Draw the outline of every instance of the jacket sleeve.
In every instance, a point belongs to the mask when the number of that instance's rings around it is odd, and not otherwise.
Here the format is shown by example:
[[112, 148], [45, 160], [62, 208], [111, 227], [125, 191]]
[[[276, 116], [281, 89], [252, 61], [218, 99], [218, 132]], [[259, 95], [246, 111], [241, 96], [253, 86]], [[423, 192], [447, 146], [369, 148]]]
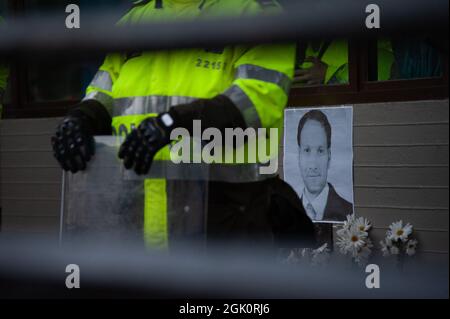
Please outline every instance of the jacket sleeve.
[[263, 127], [267, 128], [272, 127], [276, 127], [283, 117], [283, 112], [287, 102], [294, 71], [295, 57], [295, 44], [270, 44], [266, 45], [257, 45], [247, 50], [234, 64], [235, 72], [235, 78], [230, 88], [223, 93], [229, 97], [240, 111], [248, 127], [258, 128]]
[[104, 61], [86, 90], [86, 94], [83, 100], [95, 100], [102, 104], [110, 114], [112, 117], [113, 99], [112, 92], [112, 88], [115, 82], [119, 76], [121, 69], [125, 59], [123, 54], [118, 53], [114, 53], [106, 56]]
[[[105, 107], [111, 116], [113, 116], [113, 103], [112, 88], [119, 76], [123, 65], [126, 59], [126, 55], [123, 53], [112, 53], [107, 55], [104, 61], [86, 90], [86, 94], [83, 100], [95, 100]], [[132, 10], [117, 23], [117, 27], [127, 24], [131, 18]]]
[[[285, 43], [287, 44], [262, 44], [249, 47], [241, 46], [236, 46], [236, 57], [233, 65], [235, 72], [235, 78], [233, 83], [223, 94], [228, 96], [240, 111], [248, 127], [258, 128], [263, 127], [267, 128], [272, 127], [278, 127], [282, 121], [284, 108], [287, 102], [295, 65], [296, 48], [295, 44]], [[268, 9], [261, 6], [254, 7], [252, 14], [275, 14], [281, 11], [280, 8], [272, 5]]]

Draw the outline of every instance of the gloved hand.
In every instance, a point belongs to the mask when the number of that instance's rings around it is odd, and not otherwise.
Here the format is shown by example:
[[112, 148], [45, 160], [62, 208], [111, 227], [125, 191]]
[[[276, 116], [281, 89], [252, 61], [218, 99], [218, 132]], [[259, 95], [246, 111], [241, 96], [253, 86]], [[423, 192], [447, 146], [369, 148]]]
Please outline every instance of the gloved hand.
[[51, 142], [55, 157], [63, 169], [75, 173], [86, 169], [86, 165], [87, 163], [95, 153], [95, 144], [91, 128], [88, 121], [81, 117], [67, 116], [57, 128], [55, 135], [51, 137]]
[[131, 132], [121, 146], [119, 152], [119, 158], [123, 159], [125, 168], [129, 169], [133, 168], [137, 175], [147, 174], [151, 167], [152, 162], [155, 155], [159, 150], [170, 143], [170, 133], [175, 126], [174, 119], [169, 113], [163, 113], [156, 117], [148, 118], [141, 122], [138, 128], [131, 131]]

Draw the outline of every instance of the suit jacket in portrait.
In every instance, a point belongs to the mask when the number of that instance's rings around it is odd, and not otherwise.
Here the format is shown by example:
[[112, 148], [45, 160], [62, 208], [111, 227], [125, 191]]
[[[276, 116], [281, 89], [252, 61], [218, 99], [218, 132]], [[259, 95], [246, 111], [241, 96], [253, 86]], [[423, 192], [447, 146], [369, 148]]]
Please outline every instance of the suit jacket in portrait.
[[328, 221], [345, 221], [347, 215], [353, 213], [353, 205], [349, 202], [337, 194], [333, 186], [328, 182], [329, 188], [329, 192], [327, 202], [324, 213], [323, 220]]
[[[347, 215], [353, 213], [353, 205], [349, 202], [340, 196], [339, 195], [334, 188], [330, 183], [328, 183], [329, 191], [325, 208], [322, 221], [345, 221]], [[303, 200], [303, 198], [300, 199]]]

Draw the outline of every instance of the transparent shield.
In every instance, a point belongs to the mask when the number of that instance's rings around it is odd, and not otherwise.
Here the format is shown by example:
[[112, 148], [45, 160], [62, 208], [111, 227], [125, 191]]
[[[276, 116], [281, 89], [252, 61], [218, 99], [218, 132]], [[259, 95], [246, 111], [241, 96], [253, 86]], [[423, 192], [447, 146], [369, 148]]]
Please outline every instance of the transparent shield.
[[184, 165], [180, 167], [167, 162], [155, 162], [148, 175], [138, 176], [131, 170], [126, 170], [117, 155], [122, 139], [118, 137], [102, 136], [96, 138], [96, 153], [94, 158], [89, 162], [87, 170], [74, 174], [65, 172], [63, 176], [62, 202], [61, 209], [61, 242], [86, 239], [104, 242], [113, 240], [122, 242], [143, 243], [144, 233], [144, 214], [146, 197], [145, 182], [160, 179], [166, 179], [165, 186], [167, 214], [167, 228], [169, 244], [175, 246], [179, 243], [203, 243], [206, 227], [208, 184], [208, 172], [206, 166], [196, 166]]

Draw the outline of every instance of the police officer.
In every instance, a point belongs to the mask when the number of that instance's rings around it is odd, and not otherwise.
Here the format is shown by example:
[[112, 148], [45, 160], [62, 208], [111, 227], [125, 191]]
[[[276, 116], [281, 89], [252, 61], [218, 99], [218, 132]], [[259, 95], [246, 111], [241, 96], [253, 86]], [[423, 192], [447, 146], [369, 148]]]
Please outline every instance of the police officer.
[[[340, 84], [349, 84], [348, 49], [348, 41], [340, 39], [331, 41], [317, 41], [308, 43], [304, 53], [301, 53], [300, 56], [305, 56], [298, 61], [298, 68], [295, 72], [295, 75], [293, 83], [307, 85]], [[382, 38], [377, 41], [377, 81], [385, 81], [391, 79], [391, 68], [394, 62], [394, 57], [391, 44], [388, 39]]]
[[[132, 169], [138, 174], [146, 174], [155, 163], [164, 162], [170, 165], [168, 145], [173, 128], [182, 127], [192, 132], [192, 120], [201, 120], [202, 128], [213, 127], [223, 130], [227, 128], [280, 128], [283, 120], [283, 113], [294, 71], [295, 45], [287, 44], [268, 44], [264, 45], [236, 45], [213, 49], [194, 49], [173, 51], [113, 53], [108, 55], [87, 90], [86, 96], [81, 103], [70, 111], [68, 115], [58, 127], [52, 142], [55, 156], [64, 170], [75, 173], [85, 169], [95, 152], [93, 135], [113, 134], [127, 136], [118, 154], [127, 169]], [[216, 173], [221, 177], [209, 182], [207, 232], [208, 240], [244, 240], [250, 242], [271, 242], [272, 231], [268, 217], [270, 202], [270, 181], [273, 175], [260, 175], [260, 163], [249, 163], [245, 165], [217, 165]], [[204, 1], [194, 0], [137, 1], [131, 10], [120, 20], [119, 25], [139, 24], [148, 21], [179, 19], [200, 19], [204, 17], [235, 16], [279, 13], [280, 8], [275, 1], [239, 0]], [[144, 233], [147, 243], [153, 246], [168, 247], [171, 237], [173, 223], [166, 214], [172, 197], [168, 190], [171, 182], [163, 179], [146, 178], [145, 183]]]

